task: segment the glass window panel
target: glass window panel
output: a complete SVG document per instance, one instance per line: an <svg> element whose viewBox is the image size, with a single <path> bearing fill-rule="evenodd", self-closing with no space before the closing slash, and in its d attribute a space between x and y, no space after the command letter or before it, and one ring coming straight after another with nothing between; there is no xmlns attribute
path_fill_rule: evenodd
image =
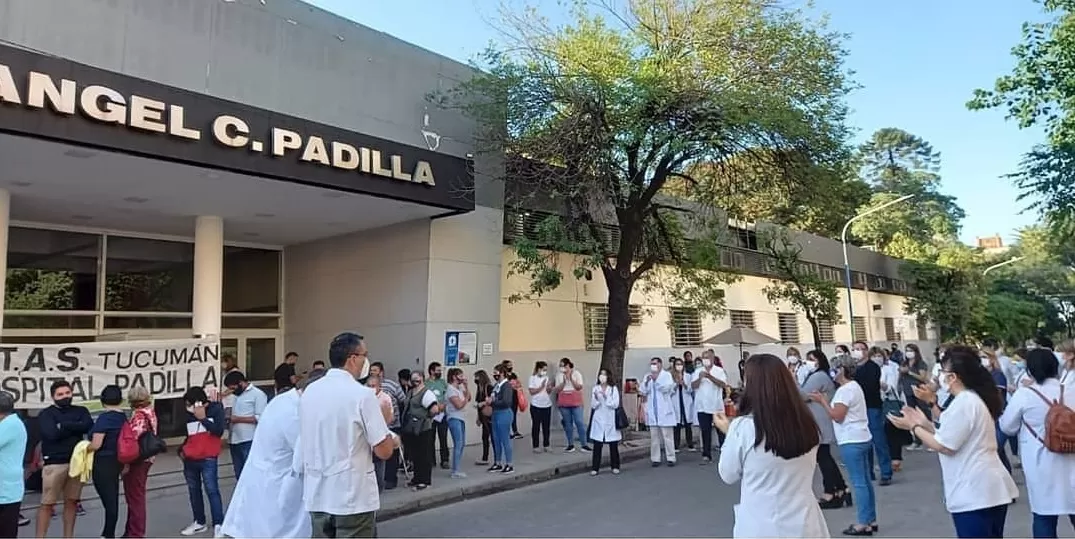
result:
<svg viewBox="0 0 1075 539"><path fill-rule="evenodd" d="M158 316L152 317L124 316L107 316L104 320L104 329L192 329L192 317L162 317Z"/></svg>
<svg viewBox="0 0 1075 539"><path fill-rule="evenodd" d="M247 378L251 380L272 380L276 366L276 338L246 338L246 358L247 366L246 370Z"/></svg>
<svg viewBox="0 0 1075 539"><path fill-rule="evenodd" d="M238 313L274 313L280 311L280 263L281 251L227 246L224 251L223 278L223 311Z"/></svg>
<svg viewBox="0 0 1075 539"><path fill-rule="evenodd" d="M222 320L222 327L225 329L278 329L280 324L280 316L227 316L225 315Z"/></svg>
<svg viewBox="0 0 1075 539"><path fill-rule="evenodd" d="M61 231L11 227L9 231L8 260L5 295L5 310L97 310L97 277L101 238L97 235Z"/></svg>
<svg viewBox="0 0 1075 539"><path fill-rule="evenodd" d="M96 315L67 315L63 316L41 315L21 315L8 313L3 317L4 329L96 329Z"/></svg>
<svg viewBox="0 0 1075 539"><path fill-rule="evenodd" d="M192 310L193 283L193 262L194 248L193 243L109 236L106 251L106 297L105 310L111 311L174 312L188 312Z"/></svg>

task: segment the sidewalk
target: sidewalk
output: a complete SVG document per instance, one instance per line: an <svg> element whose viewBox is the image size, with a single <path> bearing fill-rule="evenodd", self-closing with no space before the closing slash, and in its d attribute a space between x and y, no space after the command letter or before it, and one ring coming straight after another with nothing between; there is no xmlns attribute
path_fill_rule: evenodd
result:
<svg viewBox="0 0 1075 539"><path fill-rule="evenodd" d="M406 480L401 474L398 488L382 493L378 520L383 521L466 499L476 498L588 471L593 456L587 452L564 453L565 440L562 432L553 432L549 453L533 453L529 436L513 441L515 473L507 475L486 472L487 466L479 466L474 463L481 454L481 445L467 445L462 472L467 474L467 478L453 479L449 477L449 472L438 467L434 469L432 486L420 492L415 492L404 486ZM148 499L152 500L186 494L181 461L172 452L158 457L151 471L148 484ZM620 445L621 460L627 462L645 457L648 453L648 440L645 433L628 432ZM219 466L220 487L225 500L229 499L235 484L234 474L227 448L220 455ZM99 511L101 507L98 497L92 485L85 485L83 492L83 502L88 511ZM40 492L26 494L22 507L23 513L29 515L40 505ZM603 466L607 468L607 449Z"/></svg>

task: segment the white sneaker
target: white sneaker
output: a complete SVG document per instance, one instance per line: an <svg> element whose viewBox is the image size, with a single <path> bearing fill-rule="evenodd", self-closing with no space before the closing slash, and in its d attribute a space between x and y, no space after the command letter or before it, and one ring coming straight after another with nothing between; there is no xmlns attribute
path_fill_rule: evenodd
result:
<svg viewBox="0 0 1075 539"><path fill-rule="evenodd" d="M180 531L180 535L185 536L191 536L205 532L207 530L207 526L205 524L201 524L194 522L189 525Z"/></svg>
<svg viewBox="0 0 1075 539"><path fill-rule="evenodd" d="M620 469L616 468L615 468L611 470L614 475L619 475L620 473Z"/></svg>
<svg viewBox="0 0 1075 539"><path fill-rule="evenodd" d="M214 528L214 538L224 538L225 536L223 532L222 531L222 526L220 525L215 525Z"/></svg>
<svg viewBox="0 0 1075 539"><path fill-rule="evenodd" d="M592 470L590 473L591 476L596 476L598 475L598 471L596 471Z"/></svg>

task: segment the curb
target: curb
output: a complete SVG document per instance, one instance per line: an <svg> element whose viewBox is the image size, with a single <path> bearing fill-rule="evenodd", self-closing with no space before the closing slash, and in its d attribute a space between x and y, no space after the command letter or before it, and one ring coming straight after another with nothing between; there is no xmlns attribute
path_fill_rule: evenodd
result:
<svg viewBox="0 0 1075 539"><path fill-rule="evenodd" d="M461 501L474 499L586 472L590 470L592 464L586 460L562 464L550 469L544 469L531 472L508 475L488 483L451 490L413 499L393 507L383 508L377 512L376 521L383 522L431 509L456 503ZM648 456L650 449L647 445L620 449L621 462L626 463Z"/></svg>

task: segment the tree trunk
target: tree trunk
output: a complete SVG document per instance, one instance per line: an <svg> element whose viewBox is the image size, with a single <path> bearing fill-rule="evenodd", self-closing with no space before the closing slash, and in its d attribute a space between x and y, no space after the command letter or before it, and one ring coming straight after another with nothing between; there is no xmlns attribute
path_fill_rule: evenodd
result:
<svg viewBox="0 0 1075 539"><path fill-rule="evenodd" d="M609 372L609 379L622 387L623 379L623 367L627 342L627 334L630 323L630 311L629 304L631 291L633 284L627 276L622 276L616 271L605 271L604 275L608 290L608 314L604 337L600 368L605 369Z"/></svg>
<svg viewBox="0 0 1075 539"><path fill-rule="evenodd" d="M817 319L818 318L807 315L807 319L811 326L814 345L814 350L822 350L822 343L819 326Z"/></svg>

